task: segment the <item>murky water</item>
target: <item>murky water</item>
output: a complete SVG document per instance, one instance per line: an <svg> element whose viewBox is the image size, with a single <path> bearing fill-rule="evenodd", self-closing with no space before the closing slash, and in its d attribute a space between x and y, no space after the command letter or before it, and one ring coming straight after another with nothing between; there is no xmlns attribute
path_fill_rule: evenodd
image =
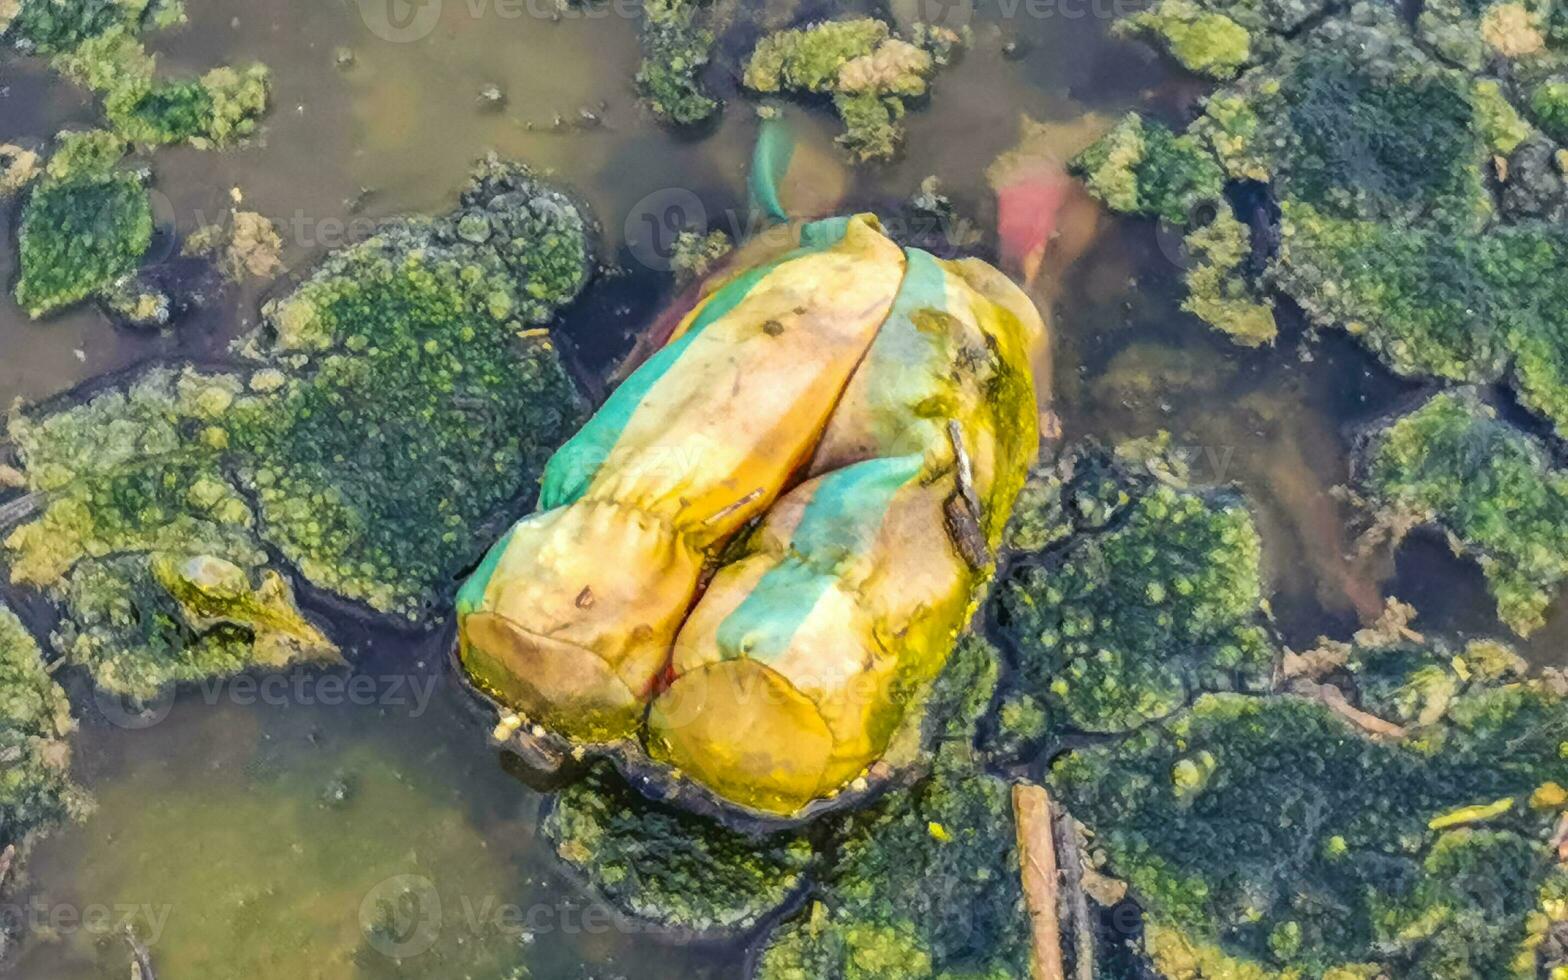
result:
<svg viewBox="0 0 1568 980"><path fill-rule="evenodd" d="M157 724L131 726L71 677L84 719L76 750L80 780L99 800L96 814L39 846L15 907L34 927L16 966L19 976L49 980L125 975L124 923L152 947L161 978L464 977L657 978L740 977L744 949L681 947L612 917L561 876L534 833L541 795L510 772L483 739L483 723L448 676L439 637L376 633L363 638L353 672L285 674L269 688L244 681L186 691ZM167 71L260 60L273 67L275 105L263 142L222 154L165 148L152 157L160 222L186 233L228 208L232 188L281 227L292 276L381 215L448 208L472 160L490 149L556 172L595 207L605 228L606 255L634 274L595 285L567 326L586 362L601 367L654 314L667 280L644 266L646 222L674 193L694 196L712 225L742 227L743 176L756 118L742 99L700 140L668 132L638 107L630 78L637 58L636 21L574 7L556 20L474 0L447 0L425 37L402 44L378 38L353 0L190 0L190 25L148 38ZM1353 428L1388 411L1409 394L1343 338L1306 339L1289 329L1274 350L1237 350L1177 310L1180 252L1150 224L1108 222L1069 229L1085 250L1054 294L1057 406L1068 434L1122 438L1169 430L1200 480L1239 482L1258 508L1281 627L1295 643L1351 626L1392 590L1428 610L1426 625L1478 632L1496 629L1484 594L1471 570L1429 540L1409 544L1393 569L1356 559L1346 508L1327 492L1344 478ZM850 200L898 200L934 173L959 204L988 219L983 168L1016 138L1020 115L1067 123L1089 112L1113 115L1149 98L1175 111L1194 94L1142 48L1109 40L1103 18L1005 16L1016 4L979 10L974 51L939 79L931 104L912 115L904 160L850 177ZM38 324L0 300L0 403L37 398L153 356L203 356L246 329L271 286L230 287L164 336L116 330L90 307ZM0 65L0 139L16 142L95 122L95 107L39 64L13 59ZM1528 648L1536 660L1549 663L1568 622L1559 614ZM806 123L811 149L832 160L830 120ZM0 264L14 270L13 221L7 223ZM500 106L481 106L478 92L493 84L504 95ZM388 915L417 928L382 929Z"/></svg>
<svg viewBox="0 0 1568 980"><path fill-rule="evenodd" d="M254 685L244 680L195 688L145 722L98 712L79 743L82 779L98 794L98 811L80 826L49 840L34 856L30 896L10 909L34 926L16 968L26 977L84 978L123 974L128 952L120 931L128 923L154 952L160 976L205 978L508 977L525 965L534 977L721 977L735 974L736 951L668 946L579 895L559 874L535 834L541 796L513 777L486 746L466 693L451 686L440 656L421 663L419 643L376 642L385 655L366 654L353 677L303 670Z"/></svg>

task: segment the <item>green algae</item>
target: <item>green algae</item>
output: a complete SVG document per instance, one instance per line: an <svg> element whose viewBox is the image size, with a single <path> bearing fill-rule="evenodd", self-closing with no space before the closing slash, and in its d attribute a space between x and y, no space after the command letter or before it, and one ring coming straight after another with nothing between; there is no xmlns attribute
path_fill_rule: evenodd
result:
<svg viewBox="0 0 1568 980"><path fill-rule="evenodd" d="M1157 217L1179 225L1186 224L1200 205L1210 205L1221 200L1225 175L1207 147L1194 137L1174 134L1166 127L1129 113L1113 129L1073 161L1070 172L1083 179L1090 192L1114 210Z"/></svg>
<svg viewBox="0 0 1568 980"><path fill-rule="evenodd" d="M1278 331L1272 304L1260 300L1259 290L1248 280L1244 268L1252 253L1250 230L1225 209L1221 209L1210 223L1189 233L1184 243L1194 260L1185 277L1188 294L1182 308L1197 316L1241 345L1252 347L1273 343Z"/></svg>
<svg viewBox="0 0 1568 980"><path fill-rule="evenodd" d="M154 701L171 684L228 676L254 668L280 668L295 662L338 662L337 648L297 610L291 588L275 570L243 567L213 555L179 556L161 552L149 555L83 560L73 568L62 588L63 602L72 615L62 621L52 641L71 662L84 666L103 689L144 702Z"/></svg>
<svg viewBox="0 0 1568 980"><path fill-rule="evenodd" d="M1548 35L1561 41L1560 31L1552 31L1548 21L1551 13L1541 5L1520 3L1513 0L1481 0L1475 3L1456 0L1435 0L1423 7L1417 21L1417 35L1446 61L1472 71L1484 69L1494 62L1540 60L1547 52Z"/></svg>
<svg viewBox="0 0 1568 980"><path fill-rule="evenodd" d="M901 122L911 101L926 95L930 79L963 41L955 32L929 28L916 34L919 45L894 36L886 23L873 17L822 22L766 35L760 40L745 66L744 85L752 91L767 94L779 93L806 96L829 96L846 129L838 140L858 162L894 158L904 138Z"/></svg>
<svg viewBox="0 0 1568 980"><path fill-rule="evenodd" d="M1329 12L1306 30L1245 16L1226 6L1192 8L1230 15L1254 34L1257 64L1209 96L1186 131L1163 139L1197 141L1223 169L1227 182L1260 181L1280 210L1262 239L1276 245L1256 280L1242 284L1213 262L1189 280L1188 309L1207 308L1209 320L1262 326L1268 290L1289 298L1318 326L1346 328L1398 373L1476 382L1510 379L1528 406L1558 424L1568 416L1560 269L1565 192L1555 149L1533 127L1551 128L1556 34L1546 29L1539 56L1503 50L1524 43L1536 16L1515 3L1465 8L1428 4L1416 30L1383 8L1361 4ZM1139 139L1158 123L1123 123L1081 157L1075 169L1110 208L1191 225L1190 201L1162 202L1145 190L1137 168L1148 156ZM1432 43L1437 19L1463 19L1492 53L1475 62ZM1494 59L1496 53L1520 59L1515 70ZM1215 304L1215 285L1221 297L1242 305Z"/></svg>
<svg viewBox="0 0 1568 980"><path fill-rule="evenodd" d="M990 712L999 685L1003 657L1000 650L976 628L960 636L946 664L926 696L925 711L933 751L939 756L965 758L973 753L980 727Z"/></svg>
<svg viewBox="0 0 1568 980"><path fill-rule="evenodd" d="M719 111L723 104L704 84L702 76L708 65L715 40L715 32L709 23L713 0L650 0L643 8L644 23L641 38L643 57L636 76L636 81L649 107L660 117L678 125L693 125L703 122Z"/></svg>
<svg viewBox="0 0 1568 980"><path fill-rule="evenodd" d="M1374 738L1315 700L1289 696L1203 695L1186 711L1111 745L1075 749L1055 762L1050 780L1077 817L1093 828L1105 871L1127 880L1150 922L1147 946L1161 971L1170 976L1354 976L1533 977L1543 910L1563 877L1545 843L1557 814L1510 803L1563 776L1562 734L1568 703L1552 682L1522 680L1493 644L1475 644L1457 653L1438 643L1357 640L1349 655L1351 695L1366 708L1392 712L1411 727L1403 739Z"/></svg>
<svg viewBox="0 0 1568 980"><path fill-rule="evenodd" d="M1102 459L1062 488L1066 512L1093 516L1107 495L1107 476L1116 488L1112 514L1100 520L1100 530L1085 520L1064 544L1018 562L998 588L1001 622L1017 664L1011 684L1037 701L1014 710L1044 711L1065 727L1094 732L1124 732L1180 709L1199 690L1255 689L1266 683L1274 652L1262 623L1261 546L1251 515L1239 500L1223 493L1195 491L1107 465Z"/></svg>
<svg viewBox="0 0 1568 980"><path fill-rule="evenodd" d="M603 766L558 794L540 827L562 860L619 910L674 932L701 933L749 930L800 890L813 857L812 847L803 836L787 832L753 837L723 827L704 818L648 801L625 785L618 775Z"/></svg>
<svg viewBox="0 0 1568 980"><path fill-rule="evenodd" d="M252 510L218 466L218 429L210 425L241 389L235 377L166 369L152 369L123 391L111 390L62 411L13 415L8 432L23 461L29 489L41 496L42 508L33 518L11 530L4 542L13 583L55 589L80 559L140 551L211 553L252 566L266 560L255 534Z"/></svg>
<svg viewBox="0 0 1568 980"><path fill-rule="evenodd" d="M100 96L108 123L124 139L142 144L188 143L202 148L227 146L253 135L268 105L268 70L256 63L242 68L217 67L196 78L167 80L157 77L157 57L146 50L140 39L141 32L182 22L185 16L178 4L149 3L144 0L25 0L5 36L18 48L52 56L52 66L64 76Z"/></svg>
<svg viewBox="0 0 1568 980"><path fill-rule="evenodd" d="M1527 634L1541 625L1546 610L1568 572L1561 542L1568 531L1568 474L1556 466L1544 445L1505 422L1471 390L1441 393L1373 435L1364 452L1362 480L1376 508L1395 526L1433 525L1446 531L1457 545L1479 562L1497 603L1499 617L1519 634Z"/></svg>
<svg viewBox="0 0 1568 980"><path fill-rule="evenodd" d="M295 291L273 303L230 374L159 366L81 403L13 415L9 430L39 507L3 540L13 582L43 589L64 604L57 644L108 689L146 699L164 683L330 656L334 648L297 611L285 578L289 568L324 591L410 623L431 622L445 602L451 581L478 553L491 531L524 505L543 462L580 419L582 404L539 323L576 295L591 271L591 221L564 195L520 168L491 161L477 170L455 215L402 223L328 258Z"/></svg>
<svg viewBox="0 0 1568 980"><path fill-rule="evenodd" d="M1506 159L1534 134L1533 128L1518 108L1511 103L1501 83L1495 79L1480 79L1473 85L1472 96L1477 114L1476 121L1492 151Z"/></svg>
<svg viewBox="0 0 1568 980"><path fill-rule="evenodd" d="M42 509L3 540L13 582L42 589L60 602L64 613L53 643L71 661L86 666L103 689L144 700L153 698L170 682L235 673L253 665L329 657L336 649L295 613L287 585L264 568L269 559L256 528L253 510L225 469L223 415L242 389L236 377L154 368L122 392L111 390L77 406L37 417L14 415L8 431L25 465L29 488L41 498ZM191 584L176 572L186 563L238 575L247 585L195 615L182 597ZM288 625L281 636L256 617L258 596L285 615Z"/></svg>
<svg viewBox="0 0 1568 980"><path fill-rule="evenodd" d="M112 172L118 163L125 158L128 149L126 141L118 135L106 130L95 130L62 132L56 138L56 145L45 166L45 174L50 178L63 181L76 177L90 177Z"/></svg>
<svg viewBox="0 0 1568 980"><path fill-rule="evenodd" d="M67 740L76 727L65 693L46 670L36 641L9 608L0 602L0 754L6 761L0 776L0 844L22 846L36 830L85 814L89 800L70 780L70 748Z"/></svg>
<svg viewBox="0 0 1568 980"><path fill-rule="evenodd" d="M1568 81L1553 79L1540 83L1530 94L1528 106L1532 116L1546 133L1559 143L1568 142Z"/></svg>
<svg viewBox="0 0 1568 980"><path fill-rule="evenodd" d="M1258 137L1275 147L1271 169L1277 194L1338 214L1372 220L1422 218L1444 228L1474 228L1490 214L1492 205L1480 172L1489 151L1467 80L1398 45L1385 59L1359 59L1349 49L1371 29L1347 29L1343 39L1328 31L1278 68L1278 90L1256 109L1262 117L1270 100L1283 111L1267 115L1276 125Z"/></svg>
<svg viewBox="0 0 1568 980"><path fill-rule="evenodd" d="M1374 223L1332 219L1304 206L1288 206L1276 279L1316 318L1343 323L1400 374L1428 374L1459 381L1490 381L1509 376L1524 403L1562 428L1568 425L1568 372L1563 325L1559 320L1566 289L1560 270L1568 252L1568 235L1559 224L1532 222L1506 226L1475 236L1455 236L1436 229L1401 229Z"/></svg>
<svg viewBox="0 0 1568 980"><path fill-rule="evenodd" d="M33 184L21 212L18 249L20 272L15 291L17 301L31 317L40 317L103 292L134 271L152 242L153 218L143 175L115 168L125 151L124 143L108 133L64 135L42 178Z"/></svg>
<svg viewBox="0 0 1568 980"><path fill-rule="evenodd" d="M121 77L105 95L106 114L113 128L133 142L151 144L187 143L201 147L220 147L234 144L254 134L269 100L269 73L263 65L252 65L242 69L219 67L198 78L156 83L149 77Z"/></svg>
<svg viewBox="0 0 1568 980"><path fill-rule="evenodd" d="M254 135L268 106L268 70L262 65L214 68L198 78L166 80L157 76L157 60L142 44L139 33L184 21L180 4L134 0L22 0L14 18L0 26L0 36L20 50L51 56L51 65L65 77L100 96L108 131L63 135L45 180L38 182L24 204L21 217L17 301L35 319L97 295L126 323L156 327L168 324L171 301L156 291L118 285L133 273L152 241L153 221L145 185L149 175L113 169L131 143L146 145L183 143L202 148L230 146Z"/></svg>
<svg viewBox="0 0 1568 980"><path fill-rule="evenodd" d="M833 90L843 66L853 59L870 54L892 34L886 22L869 18L842 21L832 21L768 35L760 41L747 63L745 80L748 87L763 92L798 90L815 93L825 93Z"/></svg>
<svg viewBox="0 0 1568 980"><path fill-rule="evenodd" d="M293 293L267 307L265 332L280 363L303 357L316 370L286 381L270 400L239 406L230 434L243 484L255 494L268 536L314 585L416 622L445 601L451 578L472 557L476 536L527 489L549 454L572 431L582 409L546 338L518 336L575 296L589 275L591 250L588 221L570 200L520 169L490 163L465 190L461 213L440 221L399 226L330 258ZM461 222L470 229L481 223L487 236L478 244L462 237Z"/></svg>
<svg viewBox="0 0 1568 980"><path fill-rule="evenodd" d="M150 18L160 17L159 10L144 0L23 0L4 34L7 40L24 50L48 54L71 50L118 27L139 27Z"/></svg>
<svg viewBox="0 0 1568 980"><path fill-rule="evenodd" d="M1152 8L1117 21L1114 29L1120 34L1131 35L1146 34L1158 37L1182 66L1193 73L1217 79L1233 78L1253 57L1250 32L1226 14L1206 9L1191 0L1163 0Z"/></svg>
<svg viewBox="0 0 1568 980"><path fill-rule="evenodd" d="M829 849L833 859L822 869L808 909L774 933L757 959L757 980L911 980L940 977L1008 978L1027 975L1029 931L1019 879L1009 784L995 777L945 768L914 787L893 794L835 830Z"/></svg>

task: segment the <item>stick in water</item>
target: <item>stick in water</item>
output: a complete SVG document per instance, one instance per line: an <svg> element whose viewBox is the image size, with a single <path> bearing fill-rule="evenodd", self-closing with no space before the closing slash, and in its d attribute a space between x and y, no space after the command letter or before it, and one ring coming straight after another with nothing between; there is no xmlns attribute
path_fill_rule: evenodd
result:
<svg viewBox="0 0 1568 980"><path fill-rule="evenodd" d="M1026 783L1014 784L1012 793L1022 886L1030 917L1032 938L1031 971L1034 980L1065 980L1058 916L1058 869L1056 860L1050 797L1044 787Z"/></svg>
<svg viewBox="0 0 1568 980"><path fill-rule="evenodd" d="M1094 980L1095 930L1086 896L1082 886L1083 866L1076 823L1070 814L1059 806L1053 806L1061 860L1062 876L1066 892L1067 904L1074 931L1075 972L1076 980Z"/></svg>
<svg viewBox="0 0 1568 980"><path fill-rule="evenodd" d="M145 944L139 941L132 927L128 922L125 926L124 935L132 953L131 970L131 980L156 980L149 951Z"/></svg>

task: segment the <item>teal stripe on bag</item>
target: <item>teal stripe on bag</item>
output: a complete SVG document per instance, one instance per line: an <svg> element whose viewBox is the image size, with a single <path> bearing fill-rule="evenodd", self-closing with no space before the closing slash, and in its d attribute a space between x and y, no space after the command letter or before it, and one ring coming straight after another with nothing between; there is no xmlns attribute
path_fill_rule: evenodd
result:
<svg viewBox="0 0 1568 980"><path fill-rule="evenodd" d="M878 458L848 466L822 478L806 507L790 543L791 555L765 573L742 602L722 621L715 637L724 659L746 657L766 662L777 658L789 648L794 636L835 580L843 561L873 546L895 494L921 473L924 459L920 453L906 456Z"/></svg>
<svg viewBox="0 0 1568 980"><path fill-rule="evenodd" d="M672 367L706 327L734 310L771 271L790 261L831 247L843 239L844 227L834 229L830 221L813 223L803 230L803 242L808 231L811 237L804 246L737 276L710 297L686 332L647 360L613 392L592 418L550 458L544 470L538 506L541 511L573 503L584 495L628 425L631 418L653 387Z"/></svg>
<svg viewBox="0 0 1568 980"><path fill-rule="evenodd" d="M891 310L873 343L858 374L870 387L868 402L873 443L882 453L897 454L927 450L934 434L946 425L943 419L922 418L916 407L951 390L953 383L951 375L956 339L947 332L920 325L920 314L946 311L949 274L932 254L916 248L907 248L905 274Z"/></svg>
<svg viewBox="0 0 1568 980"><path fill-rule="evenodd" d="M480 564L461 586L456 597L456 607L459 615L466 615L480 608L489 583L516 529L515 523L486 553Z"/></svg>

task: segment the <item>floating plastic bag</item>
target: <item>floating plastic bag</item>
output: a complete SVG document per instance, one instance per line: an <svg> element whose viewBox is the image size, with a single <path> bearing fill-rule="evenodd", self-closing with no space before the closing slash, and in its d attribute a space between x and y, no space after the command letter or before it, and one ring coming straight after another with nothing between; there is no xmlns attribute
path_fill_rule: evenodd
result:
<svg viewBox="0 0 1568 980"><path fill-rule="evenodd" d="M733 276L700 301L660 350L624 381L590 422L553 457L546 471L538 510L500 540L459 594L460 658L474 683L536 724L576 742L601 744L643 737L649 752L734 804L784 815L841 789L881 756L914 700L941 668L972 612L1039 439L1031 367L1044 330L1032 304L1010 280L979 260L945 261L891 242L871 215L804 224L796 250Z"/></svg>

